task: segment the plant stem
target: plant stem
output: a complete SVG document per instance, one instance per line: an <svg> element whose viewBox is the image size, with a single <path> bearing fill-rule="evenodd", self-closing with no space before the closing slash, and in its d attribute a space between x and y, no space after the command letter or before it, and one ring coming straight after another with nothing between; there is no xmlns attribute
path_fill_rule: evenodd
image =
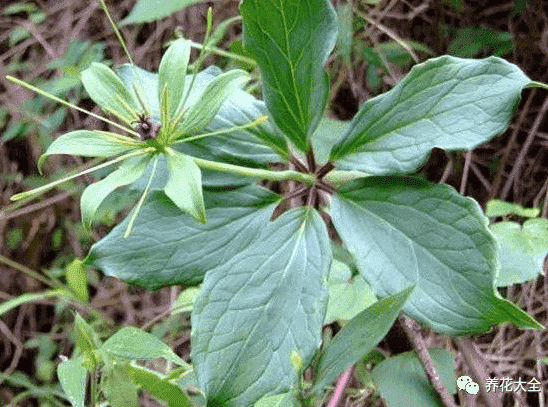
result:
<svg viewBox="0 0 548 407"><path fill-rule="evenodd" d="M221 171L253 178L261 179L265 179L273 181L277 181L294 180L311 185L315 184L315 178L314 174L306 174L291 170L283 171L273 171L240 166L192 157L196 164L201 168L217 171Z"/></svg>
<svg viewBox="0 0 548 407"><path fill-rule="evenodd" d="M6 78L8 80L33 91L43 96L51 99L59 103L87 114L89 115L121 129L127 132L137 135L132 129L107 119L75 105L57 97L46 92L38 88L16 78L8 75Z"/></svg>
<svg viewBox="0 0 548 407"><path fill-rule="evenodd" d="M420 327L417 322L407 317L403 317L402 324L407 335L413 344L417 352L420 361L424 369L429 381L440 396L443 404L446 407L457 407L451 395L445 386L435 366L433 361L428 352L425 341L422 337L420 330Z"/></svg>
<svg viewBox="0 0 548 407"><path fill-rule="evenodd" d="M219 48L211 46L205 46L205 47L201 44L195 42L191 42L191 46L200 49L205 49L205 51L209 51L216 54L237 60L257 67L257 62L254 60L234 53L225 51Z"/></svg>
<svg viewBox="0 0 548 407"><path fill-rule="evenodd" d="M76 174L57 180L38 188L28 191L22 192L14 195L9 199L14 200L19 200L25 198L29 196L33 196L45 192L59 184L86 174L114 164L120 161L130 158L146 154L153 149L140 149L138 150L134 150L128 153L117 158L106 162L97 166L89 168Z"/></svg>

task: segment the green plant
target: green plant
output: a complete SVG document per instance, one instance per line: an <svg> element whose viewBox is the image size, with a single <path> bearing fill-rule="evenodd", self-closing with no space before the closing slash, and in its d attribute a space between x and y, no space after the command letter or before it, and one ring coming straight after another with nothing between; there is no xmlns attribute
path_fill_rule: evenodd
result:
<svg viewBox="0 0 548 407"><path fill-rule="evenodd" d="M244 27L244 45L261 68L264 103L237 88L247 77L239 69L222 74L214 68L186 75L191 42L181 39L174 41L162 59L158 75L127 65L118 68L118 75L102 64L92 64L81 77L92 99L123 122L122 129L134 137L81 129L56 139L39 161L52 154L75 154L113 158L95 169L124 161L120 168L86 189L82 197L82 217L89 226L105 197L120 186L129 185L143 192L133 212L93 247L84 262L114 276L150 289L177 284L202 285L192 308L192 370L208 406L317 405L325 389L343 370L360 360L384 337L400 311L439 332L454 335L485 331L495 324L511 322L522 328L540 329L544 327L498 293L495 287L499 264L497 243L478 204L449 187L404 174L417 170L434 146L448 150L469 150L505 130L525 87L547 87L529 79L518 67L496 57L472 61L444 55L418 65L389 92L367 101L349 124L324 120L323 116L330 83L323 66L334 45L337 27L334 10L328 0L244 0L240 6ZM160 385L169 387L160 397L182 388L173 385L181 370L157 377L131 361L164 357L188 371L189 367L141 331L126 327L102 344L83 319L77 317L78 351L58 369L62 384L74 405L82 405L87 372L94 378L103 367L105 396L113 405L118 387L135 400L134 383L151 391ZM322 332L329 298L326 285L335 254L360 274L380 300L355 314L334 338L322 344ZM259 180L278 181L286 192L283 197L255 183ZM62 181L19 194L18 198L42 192ZM285 169L277 172L267 167L270 161L282 161ZM327 234L331 220L343 243ZM304 381L304 371L310 367L313 380ZM335 126L344 129L334 137L331 131ZM79 282L83 274L75 269L73 274ZM438 397L430 397L431 405L439 405ZM76 290L85 300L86 290Z"/></svg>
<svg viewBox="0 0 548 407"><path fill-rule="evenodd" d="M543 271L543 264L548 252L548 220L544 218L539 218L540 209L536 208L527 209L518 204L510 203L494 199L488 202L485 213L490 218L503 217L502 221L491 223L490 228L495 235L498 243L501 268L496 280L497 286L501 287L520 283L537 278ZM525 219L523 225L509 218L518 217Z"/></svg>

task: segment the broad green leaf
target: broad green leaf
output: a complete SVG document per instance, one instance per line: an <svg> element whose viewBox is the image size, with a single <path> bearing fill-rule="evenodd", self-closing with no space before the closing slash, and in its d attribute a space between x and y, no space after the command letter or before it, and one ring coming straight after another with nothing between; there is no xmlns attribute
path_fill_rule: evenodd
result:
<svg viewBox="0 0 548 407"><path fill-rule="evenodd" d="M232 70L215 77L205 88L201 97L197 102L190 106L178 130L182 133L199 130L207 126L211 121L225 101L250 78L247 72L238 69Z"/></svg>
<svg viewBox="0 0 548 407"><path fill-rule="evenodd" d="M443 55L414 66L410 73L390 91L365 102L353 120L347 132L331 153L331 160L338 160L336 168L361 171L377 175L412 172L424 161L432 148L436 147L448 150L470 150L505 130L519 101L522 89L531 83L530 79L516 66L496 57L479 60L463 59Z"/></svg>
<svg viewBox="0 0 548 407"><path fill-rule="evenodd" d="M192 313L192 358L200 387L206 394L208 405L239 406L251 405L265 395L272 395L287 391L298 382L298 375L291 363L291 354L295 351L301 355L305 366L309 363L321 343L321 329L324 319L327 302L327 291L323 284L329 270L331 259L330 245L324 222L316 211L309 208L297 208L284 213L281 217L263 227L263 233L231 259L208 272Z"/></svg>
<svg viewBox="0 0 548 407"><path fill-rule="evenodd" d="M348 265L334 259L327 282L327 286L329 290L329 299L326 316L325 324L329 324L336 320L350 320L358 314L376 301L376 299L371 289L360 275L353 279Z"/></svg>
<svg viewBox="0 0 548 407"><path fill-rule="evenodd" d="M131 138L114 133L103 131L76 130L65 134L55 140L40 158L38 162L38 168L40 173L44 162L48 156L59 154L76 155L87 157L108 157L125 153L140 146L139 142Z"/></svg>
<svg viewBox="0 0 548 407"><path fill-rule="evenodd" d="M324 388L334 381L345 369L356 363L371 351L384 337L388 332L414 289L413 285L398 293L377 302L360 313L346 324L326 346L323 350L318 363L314 387L319 394Z"/></svg>
<svg viewBox="0 0 548 407"><path fill-rule="evenodd" d="M499 287L520 283L537 278L543 271L543 264L545 259L548 254L548 220L544 218L529 219L522 226L515 222L501 222L491 225L491 229L496 237L500 246L499 257L500 255L501 270L497 276L496 283Z"/></svg>
<svg viewBox="0 0 548 407"><path fill-rule="evenodd" d="M254 407L301 407L302 405L291 391L286 393L280 394L272 396L267 396L260 399L254 404Z"/></svg>
<svg viewBox="0 0 548 407"><path fill-rule="evenodd" d="M333 196L332 215L335 226L342 239L355 256L362 276L370 285L379 298L396 293L411 284L417 284L416 289L404 308L405 313L438 331L452 335L485 331L492 325L504 322L512 322L521 328L542 328L534 319L511 303L501 298L493 286L499 268L496 241L489 229L481 208L473 199L461 196L451 187L426 181L419 178L400 176L370 177L355 181L343 187Z"/></svg>
<svg viewBox="0 0 548 407"><path fill-rule="evenodd" d="M186 367L189 365L175 354L171 348L156 337L138 328L130 326L126 326L110 337L102 346L102 350L107 352L115 356L127 359L147 360L163 358L177 365Z"/></svg>
<svg viewBox="0 0 548 407"><path fill-rule="evenodd" d="M82 358L76 359L68 359L61 362L58 366L57 373L62 389L73 407L84 407L85 395L86 391L87 371L82 365Z"/></svg>
<svg viewBox="0 0 548 407"><path fill-rule="evenodd" d="M190 55L191 45L191 41L182 38L173 42L163 56L159 67L158 78L159 84L158 88L160 93L165 87L169 89L169 103L170 109L169 113L170 119L174 119L178 109L183 100L185 89L185 79Z"/></svg>
<svg viewBox="0 0 548 407"><path fill-rule="evenodd" d="M187 394L176 385L165 379L165 377L159 373L143 367L130 364L125 367L128 375L137 384L142 388L161 400L165 401L169 407L192 407L193 405Z"/></svg>
<svg viewBox="0 0 548 407"><path fill-rule="evenodd" d="M351 122L332 119L327 117L323 117L318 126L312 138L312 143L317 161L322 164L327 162L329 158L331 149L344 134L350 123Z"/></svg>
<svg viewBox="0 0 548 407"><path fill-rule="evenodd" d="M101 388L107 399L112 407L139 407L138 402L138 387L129 376L127 372L127 368L122 364L116 363L105 369L101 379Z"/></svg>
<svg viewBox="0 0 548 407"><path fill-rule="evenodd" d="M65 267L65 274L69 287L73 290L75 294L81 301L85 302L89 302L89 294L87 284L87 280L86 271L83 265L83 261L79 259L75 259Z"/></svg>
<svg viewBox="0 0 548 407"><path fill-rule="evenodd" d="M119 187L127 185L134 182L142 176L150 160L150 157L141 157L139 158L129 159L123 162L118 169L109 174L107 177L88 186L84 191L81 198L81 210L83 223L86 227L91 228L92 221L95 219L95 215L99 207L109 194Z"/></svg>
<svg viewBox="0 0 548 407"><path fill-rule="evenodd" d="M521 205L516 203L507 202L495 199L493 199L487 202L485 213L487 217L501 217L511 215L515 215L532 218L537 217L540 213L540 208L525 208Z"/></svg>
<svg viewBox="0 0 548 407"><path fill-rule="evenodd" d="M386 359L372 369L372 374L382 396L391 407L419 406L424 407L444 407L436 391L428 380L420 361L414 352L407 352ZM428 351L445 386L451 394L456 394L456 389L455 363L452 354L444 349L431 348Z"/></svg>
<svg viewBox="0 0 548 407"><path fill-rule="evenodd" d="M193 217L201 223L205 223L206 219L205 208L202 193L202 189L200 168L195 164L191 157L185 155L171 150L171 153L166 154L166 160L170 175L164 190L166 194L180 209Z"/></svg>
<svg viewBox="0 0 548 407"><path fill-rule="evenodd" d="M163 192L154 192L143 206L135 224L131 235L126 239L122 238L128 219L117 226L105 237L94 245L85 261L101 269L104 273L150 289L156 289L163 286L180 284L195 285L202 281L206 272L228 261L252 242L268 222L278 196L259 186L246 186L231 190L215 192L204 190L205 203L208 208L208 223L198 225L195 220L182 212Z"/></svg>
<svg viewBox="0 0 548 407"><path fill-rule="evenodd" d="M97 62L92 62L90 66L82 72L82 82L85 89L93 101L99 105L103 110L114 115L127 124L129 124L138 118L137 113L142 110L139 106L137 99L134 98L133 94L128 91L119 77L109 68L105 65Z"/></svg>
<svg viewBox="0 0 548 407"><path fill-rule="evenodd" d="M260 0L245 0L239 5L244 24L243 31L244 45L258 63L262 73L263 93L265 102L276 124L299 149L306 151L309 143L308 139L314 131L323 115L329 88L329 79L323 67L335 44L337 29L336 14L329 0L274 0L265 2Z"/></svg>
<svg viewBox="0 0 548 407"><path fill-rule="evenodd" d="M138 0L128 16L119 23L123 25L142 23L157 20L170 15L180 10L193 4L202 2L205 0L172 0L168 1L160 0Z"/></svg>

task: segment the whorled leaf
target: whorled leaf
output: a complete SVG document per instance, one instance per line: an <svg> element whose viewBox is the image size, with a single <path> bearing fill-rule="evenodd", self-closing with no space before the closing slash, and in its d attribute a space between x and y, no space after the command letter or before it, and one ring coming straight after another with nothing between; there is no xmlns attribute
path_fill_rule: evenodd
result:
<svg viewBox="0 0 548 407"><path fill-rule="evenodd" d="M122 186L128 185L134 182L142 176L150 160L150 157L140 157L123 161L119 168L111 173L105 178L90 185L83 192L80 203L83 223L86 227L90 228L98 208L108 195L116 189Z"/></svg>
<svg viewBox="0 0 548 407"><path fill-rule="evenodd" d="M82 82L86 91L94 102L107 112L114 115L127 124L132 124L130 123L138 118L136 112L141 110L136 99L132 93L128 91L121 79L109 68L105 65L100 63L92 62L90 66L82 72Z"/></svg>
<svg viewBox="0 0 548 407"><path fill-rule="evenodd" d="M272 124L268 122L257 127L198 139L182 144L177 144L174 148L185 153L202 158L238 164L263 167L265 162L278 161L281 157L288 157L288 148L284 137L276 132ZM199 134L244 125L268 113L265 104L237 87L225 101L206 128L195 133ZM117 71L128 89L132 90L137 75L145 92L145 102L150 110L155 123L160 125L160 109L158 95L158 75L126 64L119 67ZM211 81L223 72L215 66L211 66L197 74L185 105L190 106L198 102L205 89ZM192 81L192 75L187 75L185 89L189 88ZM204 175L204 183L208 177ZM241 184L247 183L242 180Z"/></svg>
<svg viewBox="0 0 548 407"><path fill-rule="evenodd" d="M303 207L289 211L265 227L262 234L227 262L208 272L192 313L192 358L200 387L205 391L208 405L239 406L251 405L263 396L287 391L296 384L299 377L291 362L291 356L296 352L302 359L305 367L319 347L327 300L327 290L323 284L329 270L332 257L326 229L323 220L315 210Z"/></svg>
<svg viewBox="0 0 548 407"><path fill-rule="evenodd" d="M182 210L202 223L206 223L206 218L204 202L202 192L201 174L200 169L190 157L170 149L166 155L166 161L170 174L164 190L167 196Z"/></svg>
<svg viewBox="0 0 548 407"><path fill-rule="evenodd" d="M185 92L185 79L190 55L191 45L191 41L182 38L173 42L163 56L160 63L158 75L158 88L160 93L165 88L169 88L169 103L170 109L169 113L170 119L174 119L180 105L182 103Z"/></svg>
<svg viewBox="0 0 548 407"><path fill-rule="evenodd" d="M128 152L139 147L139 142L131 138L114 133L103 131L76 130L65 134L55 140L41 157L38 162L38 167L40 174L44 162L49 156L59 154L75 155L89 157L108 157Z"/></svg>
<svg viewBox="0 0 548 407"><path fill-rule="evenodd" d="M413 171L423 162L432 148L436 147L448 150L470 150L505 130L514 113L514 109L520 99L521 90L532 82L517 66L495 57L478 60L441 56L417 65L390 91L365 102L353 120L347 132L331 151L331 161L337 161L336 168L361 171L375 175L400 174Z"/></svg>
<svg viewBox="0 0 548 407"><path fill-rule="evenodd" d="M142 93L141 97L146 108L150 113L155 124L160 124L160 113L159 96L158 73L152 73L141 68L128 64L124 64L117 67L116 71L127 90L129 92L137 99L136 88L138 92Z"/></svg>
<svg viewBox="0 0 548 407"><path fill-rule="evenodd" d="M101 269L105 274L116 277L149 289L156 289L164 286L180 284L193 285L200 283L206 272L228 261L251 243L269 221L270 216L278 199L277 195L261 187L251 185L229 190L210 191L204 190L204 198L208 220L207 224L198 224L194 219L182 212L163 192L157 191L152 193L143 205L129 237L124 240L123 235L128 223L126 219L101 240L95 243L85 261Z"/></svg>
<svg viewBox="0 0 548 407"><path fill-rule="evenodd" d="M213 78L207 85L198 101L192 105L188 107L188 111L185 115L178 130L181 133L192 131L199 130L208 125L224 102L240 87L249 79L249 75L245 71L237 69L238 70L231 70Z"/></svg>
<svg viewBox="0 0 548 407"><path fill-rule="evenodd" d="M496 240L488 228L487 221L476 201L460 195L448 185L435 184L418 178L399 176L380 177L369 177L355 181L343 187L333 197L332 215L335 226L342 239L355 256L362 276L371 286L378 297L390 296L411 284L418 285L404 308L405 313L438 331L452 335L484 331L492 325L504 322L512 322L522 328L542 328L532 317L501 297L494 287L498 264Z"/></svg>
<svg viewBox="0 0 548 407"><path fill-rule="evenodd" d="M306 152L309 142L309 138L322 118L329 88L329 80L323 66L335 44L337 29L336 14L329 0L273 0L269 1L245 0L239 5L244 24L243 30L244 46L258 62L262 76L264 100L276 124L299 149Z"/></svg>

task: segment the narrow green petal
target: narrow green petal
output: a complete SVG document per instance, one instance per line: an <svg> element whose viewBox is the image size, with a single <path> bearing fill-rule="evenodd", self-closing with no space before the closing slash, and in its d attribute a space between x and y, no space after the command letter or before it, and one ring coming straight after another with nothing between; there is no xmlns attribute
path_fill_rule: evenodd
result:
<svg viewBox="0 0 548 407"><path fill-rule="evenodd" d="M169 90L169 115L172 120L174 118L184 95L186 75L190 55L191 45L191 40L179 39L172 43L162 58L159 68L158 76L160 97L161 101L161 93L165 86Z"/></svg>
<svg viewBox="0 0 548 407"><path fill-rule="evenodd" d="M203 200L201 180L201 173L199 168L191 157L182 154L171 149L167 149L166 160L170 173L168 181L164 189L167 196L182 210L202 223L206 222L205 206Z"/></svg>
<svg viewBox="0 0 548 407"><path fill-rule="evenodd" d="M127 160L118 169L114 171L102 180L88 186L84 191L81 198L81 210L83 222L86 227L90 228L95 216L96 212L100 205L109 194L119 187L132 183L141 177L150 161L150 157L140 157Z"/></svg>
<svg viewBox="0 0 548 407"><path fill-rule="evenodd" d="M249 75L245 71L236 69L222 74L216 77L208 84L199 101L190 108L187 114L178 130L178 133L202 129L207 126L216 114L224 102L240 87L249 80Z"/></svg>
<svg viewBox="0 0 548 407"><path fill-rule="evenodd" d="M40 187L32 190L19 193L14 195L10 198L12 201L16 201L22 199L35 195L39 195L47 191L60 184L85 174L93 172L129 158L149 153L151 149L137 149L122 156L85 170L61 179L55 181Z"/></svg>
<svg viewBox="0 0 548 407"><path fill-rule="evenodd" d="M126 87L119 77L109 68L103 64L93 62L87 69L82 72L82 82L87 92L92 99L106 111L113 114L126 123L129 124L138 118L137 112L140 111L138 102L131 92Z"/></svg>
<svg viewBox="0 0 548 407"><path fill-rule="evenodd" d="M150 189L153 179L155 175L158 162L159 154L155 154L153 158L153 164L151 173L147 185L135 207L131 216L125 232L123 236L125 238L129 237L132 231L134 223L140 211L146 197Z"/></svg>
<svg viewBox="0 0 548 407"><path fill-rule="evenodd" d="M60 154L77 155L87 157L107 157L124 153L139 146L139 142L131 138L114 133L102 131L77 130L63 135L54 141L40 158L38 164L39 171L42 172L42 166L46 158L51 155Z"/></svg>

